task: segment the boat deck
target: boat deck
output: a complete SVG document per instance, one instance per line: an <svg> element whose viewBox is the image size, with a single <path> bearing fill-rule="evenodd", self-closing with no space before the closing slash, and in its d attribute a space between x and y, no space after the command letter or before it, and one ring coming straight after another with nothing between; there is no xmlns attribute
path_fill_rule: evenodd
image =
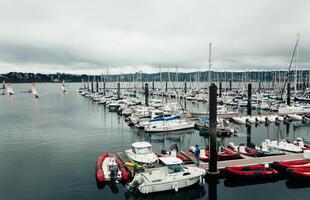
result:
<svg viewBox="0 0 310 200"><path fill-rule="evenodd" d="M241 159L230 160L224 161L217 161L218 169L223 169L227 167L238 166L254 165L258 164L267 163L271 163L276 161L280 162L283 161L300 160L304 159L302 153L291 153L289 154L273 156L260 157L256 158L257 157L251 157L242 155L243 158ZM200 162L200 167L207 169L208 169L209 163L205 162Z"/></svg>

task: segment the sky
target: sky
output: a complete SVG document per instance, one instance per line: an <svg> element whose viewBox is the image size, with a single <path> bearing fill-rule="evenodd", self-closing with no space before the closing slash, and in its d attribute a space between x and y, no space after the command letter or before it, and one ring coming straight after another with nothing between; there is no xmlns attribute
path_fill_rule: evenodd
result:
<svg viewBox="0 0 310 200"><path fill-rule="evenodd" d="M160 71L176 71L176 65L179 72L208 70L209 48L209 43L212 43L211 60L211 69L218 71L280 70L288 68L292 52L297 39L297 34L300 34L297 64L298 69L310 69L310 0L304 0L213 0L94 0L0 0L0 73L15 71L21 72L50 73L61 72L78 74L82 73L93 74L107 73L107 67L110 74L138 72L151 73Z"/></svg>

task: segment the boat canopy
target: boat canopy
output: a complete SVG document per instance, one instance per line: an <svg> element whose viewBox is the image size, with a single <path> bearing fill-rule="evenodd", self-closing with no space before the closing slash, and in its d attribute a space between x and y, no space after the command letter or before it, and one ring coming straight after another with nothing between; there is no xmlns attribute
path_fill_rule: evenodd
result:
<svg viewBox="0 0 310 200"><path fill-rule="evenodd" d="M149 143L147 142L146 142L136 142L132 144L132 147L135 148L148 148L153 146Z"/></svg>
<svg viewBox="0 0 310 200"><path fill-rule="evenodd" d="M183 163L182 160L176 157L161 157L159 158L161 162L162 162L166 165L172 165L181 164Z"/></svg>

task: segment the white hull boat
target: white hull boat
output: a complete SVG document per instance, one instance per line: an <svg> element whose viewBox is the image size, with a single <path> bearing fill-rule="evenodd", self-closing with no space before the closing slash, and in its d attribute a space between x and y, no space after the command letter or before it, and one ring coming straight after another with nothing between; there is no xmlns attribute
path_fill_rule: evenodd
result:
<svg viewBox="0 0 310 200"><path fill-rule="evenodd" d="M158 159L157 155L152 151L152 146L150 143L146 142L136 142L132 144L132 149L126 150L125 151L125 152L129 159L140 164L151 164L157 161Z"/></svg>
<svg viewBox="0 0 310 200"><path fill-rule="evenodd" d="M268 139L266 139L265 142L267 145L269 147L285 151L297 153L301 153L303 150L302 148L295 145L291 143L289 143L283 140L284 141L271 141Z"/></svg>
<svg viewBox="0 0 310 200"><path fill-rule="evenodd" d="M166 191L171 190L177 191L182 188L188 187L197 183L204 183L205 170L201 168L195 167L185 167L180 159L173 157L162 157L158 160L164 165L161 167L149 169L146 169L145 172L137 174L129 185L129 188L137 188L141 193L146 194L150 193Z"/></svg>
<svg viewBox="0 0 310 200"><path fill-rule="evenodd" d="M145 126L145 131L148 132L165 132L181 130L185 129L189 129L194 128L195 124L196 123L192 121L188 121L183 119L178 119L180 120L163 121L160 123L152 124L148 124L150 125Z"/></svg>

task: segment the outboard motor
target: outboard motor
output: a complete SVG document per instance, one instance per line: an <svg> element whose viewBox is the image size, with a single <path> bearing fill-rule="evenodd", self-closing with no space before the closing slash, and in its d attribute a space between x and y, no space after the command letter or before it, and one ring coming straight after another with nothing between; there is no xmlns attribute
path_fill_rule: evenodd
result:
<svg viewBox="0 0 310 200"><path fill-rule="evenodd" d="M268 126L269 124L269 122L268 117L265 117L265 126Z"/></svg>
<svg viewBox="0 0 310 200"><path fill-rule="evenodd" d="M289 120L288 116L285 116L284 119L284 124L289 124Z"/></svg>
<svg viewBox="0 0 310 200"><path fill-rule="evenodd" d="M251 123L249 119L247 117L246 122L246 126L251 126Z"/></svg>
<svg viewBox="0 0 310 200"><path fill-rule="evenodd" d="M276 117L275 120L275 125L278 126L280 125L280 121L278 117Z"/></svg>
<svg viewBox="0 0 310 200"><path fill-rule="evenodd" d="M302 123L306 123L306 118L303 114L302 119Z"/></svg>
<svg viewBox="0 0 310 200"><path fill-rule="evenodd" d="M118 177L116 176L118 176L118 172L119 170L117 166L115 165L110 169L111 175L111 179L112 181L116 181Z"/></svg>
<svg viewBox="0 0 310 200"><path fill-rule="evenodd" d="M131 191L136 188L143 183L143 179L141 175L140 174L136 174L134 177L134 178L128 185L127 189L129 189Z"/></svg>

